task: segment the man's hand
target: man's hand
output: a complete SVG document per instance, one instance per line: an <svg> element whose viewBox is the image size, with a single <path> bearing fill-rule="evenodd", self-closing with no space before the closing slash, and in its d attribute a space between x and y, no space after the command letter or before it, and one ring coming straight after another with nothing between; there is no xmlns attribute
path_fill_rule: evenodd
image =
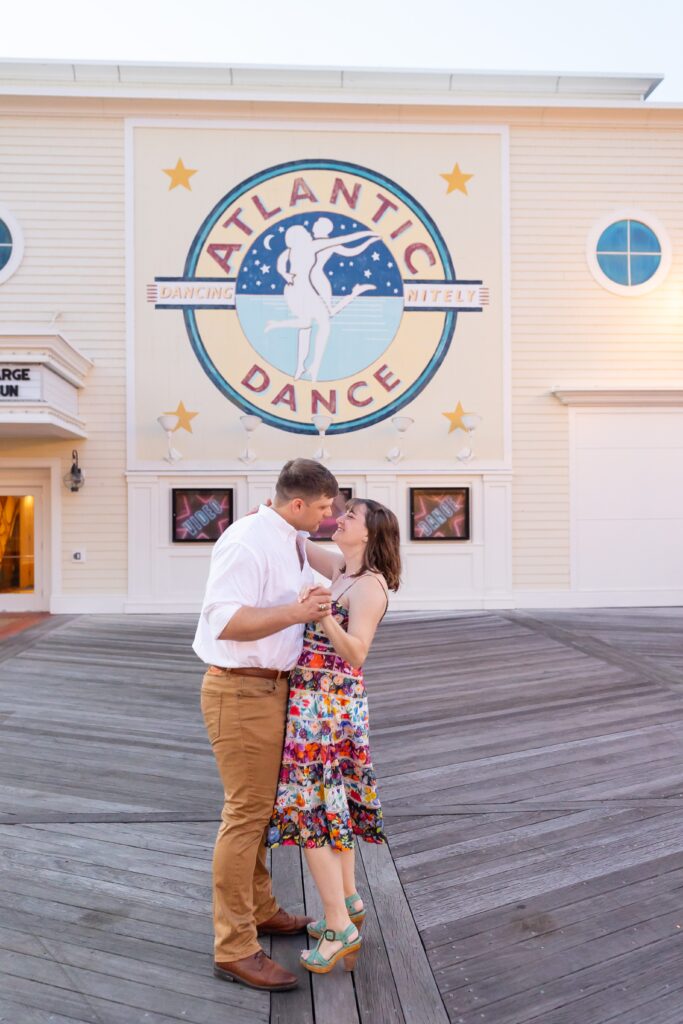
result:
<svg viewBox="0 0 683 1024"><path fill-rule="evenodd" d="M329 613L331 602L331 591L321 586L305 587L299 597L296 607L298 611L296 622L305 623L314 620L319 620Z"/></svg>
<svg viewBox="0 0 683 1024"><path fill-rule="evenodd" d="M301 592L306 595L290 603L268 608L261 608L244 606L237 610L219 636L219 639L244 642L250 642L264 638L296 624L302 624L314 620L319 620L328 615L331 604L331 591L323 587L313 587Z"/></svg>

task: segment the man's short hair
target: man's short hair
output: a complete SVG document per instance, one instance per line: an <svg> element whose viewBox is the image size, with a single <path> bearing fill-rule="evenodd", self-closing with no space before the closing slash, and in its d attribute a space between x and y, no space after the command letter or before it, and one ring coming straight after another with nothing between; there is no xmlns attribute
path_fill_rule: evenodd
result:
<svg viewBox="0 0 683 1024"><path fill-rule="evenodd" d="M331 472L320 463L314 460L299 458L286 462L281 471L276 486L276 498L279 503L286 503L298 497L309 501L324 497L335 498L339 492L337 480Z"/></svg>

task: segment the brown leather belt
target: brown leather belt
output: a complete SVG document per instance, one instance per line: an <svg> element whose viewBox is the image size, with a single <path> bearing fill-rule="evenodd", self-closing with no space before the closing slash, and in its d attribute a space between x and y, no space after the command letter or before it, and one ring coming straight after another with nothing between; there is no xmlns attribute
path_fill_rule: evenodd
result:
<svg viewBox="0 0 683 1024"><path fill-rule="evenodd" d="M243 667L237 668L229 668L213 665L209 665L208 670L210 674L218 674L222 675L231 674L242 676L260 678L272 679L276 680L287 675L287 670L280 670L264 668Z"/></svg>

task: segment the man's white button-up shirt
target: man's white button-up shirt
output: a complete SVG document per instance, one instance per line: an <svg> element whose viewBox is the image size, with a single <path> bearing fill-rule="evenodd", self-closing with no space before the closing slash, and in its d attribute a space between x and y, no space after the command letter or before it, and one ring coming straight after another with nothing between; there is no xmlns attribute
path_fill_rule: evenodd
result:
<svg viewBox="0 0 683 1024"><path fill-rule="evenodd" d="M314 584L314 576L305 556L305 533L296 530L271 508L261 505L257 513L244 517L229 527L214 546L204 601L193 645L194 650L203 662L228 668L249 667L288 670L296 664L302 647L304 624L296 624L257 641L239 641L218 639L233 615L243 606L263 608L287 604L296 600L302 587ZM300 562L297 545L303 553L303 567Z"/></svg>

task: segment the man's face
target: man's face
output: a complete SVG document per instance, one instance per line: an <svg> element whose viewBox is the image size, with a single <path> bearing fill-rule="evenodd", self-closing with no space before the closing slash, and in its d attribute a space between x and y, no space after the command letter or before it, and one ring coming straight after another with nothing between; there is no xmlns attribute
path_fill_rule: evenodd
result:
<svg viewBox="0 0 683 1024"><path fill-rule="evenodd" d="M332 511L334 499L326 496L321 496L313 500L295 499L293 503L296 522L296 528L313 533L317 531L323 519L332 515Z"/></svg>

